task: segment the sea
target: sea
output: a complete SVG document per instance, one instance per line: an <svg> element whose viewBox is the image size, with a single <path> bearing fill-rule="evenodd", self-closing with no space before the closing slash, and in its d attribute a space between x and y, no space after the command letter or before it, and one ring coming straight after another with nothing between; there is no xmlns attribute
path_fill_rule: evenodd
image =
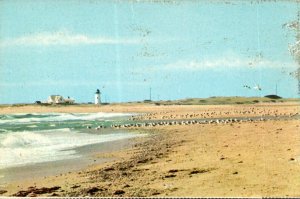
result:
<svg viewBox="0 0 300 199"><path fill-rule="evenodd" d="M116 130L109 128L112 123L121 123L127 120L134 113L106 113L100 112L98 113L41 113L19 114L10 114L0 115L0 170L9 168L55 161L80 158L83 154L78 152L80 147L102 143L109 143L113 141L132 138L144 135L126 130ZM94 129L100 125L107 128L98 130Z"/></svg>

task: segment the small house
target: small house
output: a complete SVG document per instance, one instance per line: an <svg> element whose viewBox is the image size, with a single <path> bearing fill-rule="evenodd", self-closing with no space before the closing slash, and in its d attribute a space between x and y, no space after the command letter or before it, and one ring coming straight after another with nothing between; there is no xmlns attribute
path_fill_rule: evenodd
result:
<svg viewBox="0 0 300 199"><path fill-rule="evenodd" d="M75 100L70 98L69 95L67 99L64 99L64 103L69 104L74 104Z"/></svg>

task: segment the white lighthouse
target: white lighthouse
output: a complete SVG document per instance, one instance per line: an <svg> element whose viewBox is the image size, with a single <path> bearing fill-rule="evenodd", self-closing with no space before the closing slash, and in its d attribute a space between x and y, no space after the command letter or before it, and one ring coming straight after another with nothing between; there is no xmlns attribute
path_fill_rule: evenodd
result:
<svg viewBox="0 0 300 199"><path fill-rule="evenodd" d="M99 89L98 88L95 94L95 104L100 104L101 102L100 95L101 93Z"/></svg>

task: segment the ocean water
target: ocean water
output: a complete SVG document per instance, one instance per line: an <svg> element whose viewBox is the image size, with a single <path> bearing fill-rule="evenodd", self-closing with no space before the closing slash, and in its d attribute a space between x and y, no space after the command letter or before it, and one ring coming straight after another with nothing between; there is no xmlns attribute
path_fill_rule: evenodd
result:
<svg viewBox="0 0 300 199"><path fill-rule="evenodd" d="M0 115L0 169L59 160L78 158L80 154L76 152L76 148L88 145L135 137L142 135L133 132L114 130L95 130L96 127L100 125L108 127L113 123L120 123L133 114L113 113L82 113L78 114L60 113L39 114L18 114ZM87 126L93 127L87 130Z"/></svg>

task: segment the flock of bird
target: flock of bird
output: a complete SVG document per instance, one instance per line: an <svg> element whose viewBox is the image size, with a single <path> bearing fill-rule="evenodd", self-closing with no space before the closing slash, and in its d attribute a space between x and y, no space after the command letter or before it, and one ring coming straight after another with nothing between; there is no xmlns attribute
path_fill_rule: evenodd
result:
<svg viewBox="0 0 300 199"><path fill-rule="evenodd" d="M258 84L253 87L254 90L257 90L261 91L262 89ZM248 89L252 89L252 87L248 85L244 85L243 87Z"/></svg>
<svg viewBox="0 0 300 199"><path fill-rule="evenodd" d="M131 116L128 120L128 123L122 124L114 124L110 125L110 128L126 128L149 127L161 126L182 125L207 124L223 124L244 122L263 121L274 119L277 119L281 117L285 117L289 118L292 117L299 116L299 110L295 108L288 111L281 111L277 109L251 108L235 110L218 111L208 110L200 112L189 113L183 114L173 114L173 111L168 111L149 113L144 114L135 116ZM99 130L108 127L104 125L100 125L95 128L95 130ZM91 127L89 126L86 128L91 129Z"/></svg>
<svg viewBox="0 0 300 199"><path fill-rule="evenodd" d="M228 119L219 119L201 120L197 120L177 121L159 121L145 122L139 123L119 124L114 124L110 126L113 128L117 128L144 127L167 126L178 125L185 125L204 124L224 124L233 123L246 122L261 121L265 121L270 119L261 118L257 119L250 119L252 118L244 119L230 118Z"/></svg>
<svg viewBox="0 0 300 199"><path fill-rule="evenodd" d="M245 117L262 116L260 117L271 116L277 117L284 116L293 116L299 113L298 109L289 110L289 112L276 109L275 110L262 108L247 108L243 109L235 109L222 111L212 110L207 110L190 112L179 114L174 114L173 111L156 112L152 113L143 114L143 115L132 116L129 120L137 121L144 120L161 120L182 119L196 119L215 118L220 117L218 118L227 117Z"/></svg>

